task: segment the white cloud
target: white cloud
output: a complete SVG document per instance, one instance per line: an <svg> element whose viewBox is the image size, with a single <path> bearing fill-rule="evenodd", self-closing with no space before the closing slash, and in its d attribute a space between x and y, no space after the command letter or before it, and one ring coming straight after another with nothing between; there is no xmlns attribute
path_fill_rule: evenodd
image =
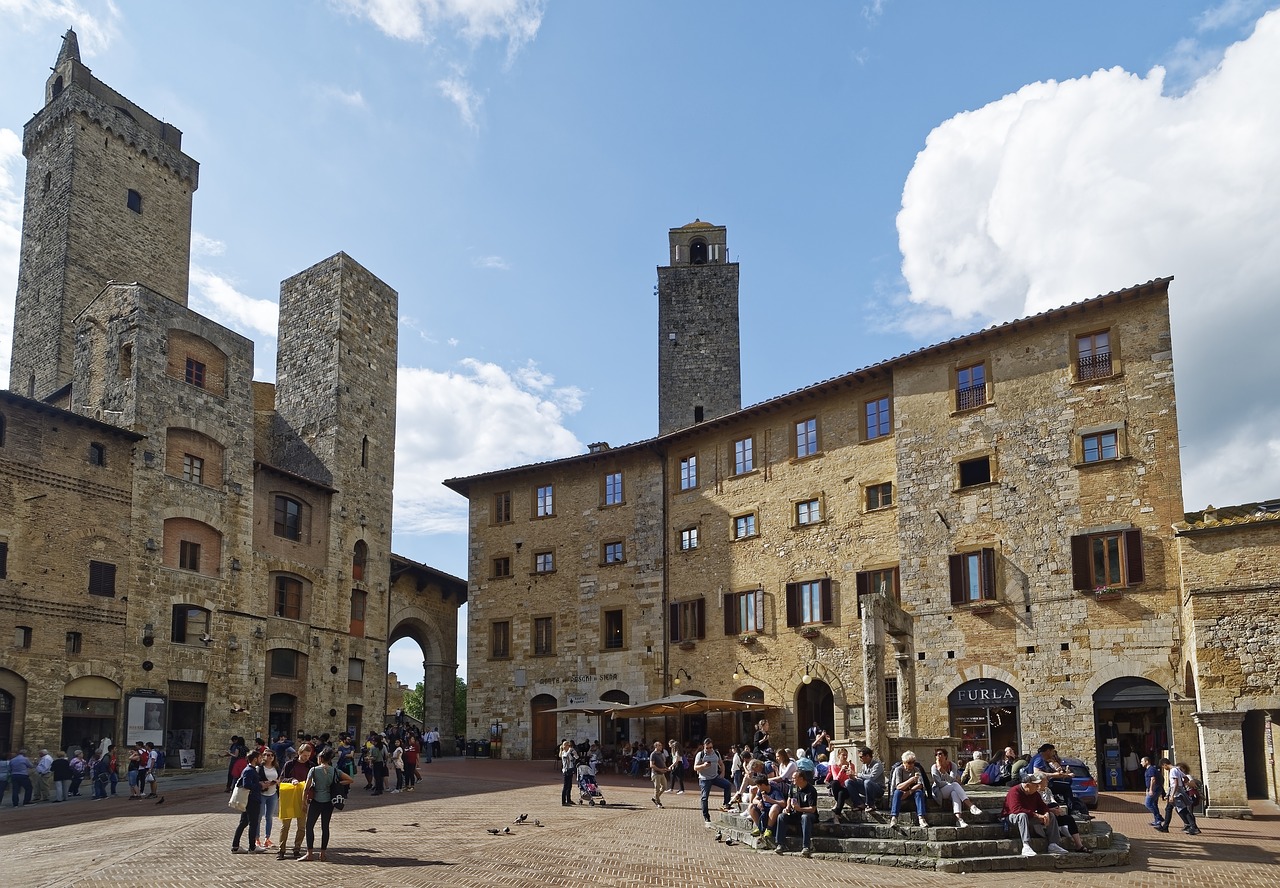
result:
<svg viewBox="0 0 1280 888"><path fill-rule="evenodd" d="M563 426L564 417L580 409L582 393L573 387L555 387L553 379L530 364L512 373L492 364L466 358L453 373L401 366L398 381L395 504L395 522L398 533L467 532L467 501L440 484L445 479L568 456L586 451L582 444Z"/></svg>
<svg viewBox="0 0 1280 888"><path fill-rule="evenodd" d="M193 264L189 270L192 292L191 308L215 321L253 338L254 332L272 338L277 335L279 314L278 304L272 300L256 299L238 291L232 282L203 267Z"/></svg>
<svg viewBox="0 0 1280 888"><path fill-rule="evenodd" d="M883 15L885 0L872 0L872 2L863 5L862 10L862 14L864 18L869 24L873 25L877 24Z"/></svg>
<svg viewBox="0 0 1280 888"><path fill-rule="evenodd" d="M1223 0L1225 1L1202 12L1195 20L1197 30L1203 32L1238 27L1250 23L1262 12L1266 5L1265 0Z"/></svg>
<svg viewBox="0 0 1280 888"><path fill-rule="evenodd" d="M197 231L192 231L191 252L193 256L222 256L225 251L225 243L216 239L207 236Z"/></svg>
<svg viewBox="0 0 1280 888"><path fill-rule="evenodd" d="M905 184L898 227L909 300L918 306L915 322L932 312L965 325L1020 316L1164 275L1176 275L1171 295L1187 507L1280 496L1280 460L1242 460L1240 453L1272 453L1280 440L1280 416L1270 367L1275 330L1280 328L1280 249L1280 109L1273 90L1280 79L1280 12L1261 18L1252 35L1227 49L1220 64L1178 97L1163 94L1163 69L1155 68L1144 77L1115 69L1068 81L1031 84L982 108L951 118L932 131Z"/></svg>
<svg viewBox="0 0 1280 888"><path fill-rule="evenodd" d="M472 130L478 130L476 115L483 102L483 98L477 95L468 82L459 75L437 81L437 86L441 94L456 106L465 125Z"/></svg>
<svg viewBox="0 0 1280 888"><path fill-rule="evenodd" d="M545 0L341 0L341 4L351 12L369 19L387 35L401 40L431 42L445 29L451 29L473 44L492 39L507 41L508 64L523 46L535 38L540 27L545 8Z"/></svg>
<svg viewBox="0 0 1280 888"><path fill-rule="evenodd" d="M322 88L322 95L337 102L355 108L362 108L366 107L366 102L360 90L347 91L335 86L330 85Z"/></svg>
<svg viewBox="0 0 1280 888"><path fill-rule="evenodd" d="M505 259L501 256L491 255L492 256L476 257L473 261L473 266L477 268L501 270L508 270L509 266Z"/></svg>
<svg viewBox="0 0 1280 888"><path fill-rule="evenodd" d="M0 127L0 387L7 386L10 363L12 339L12 322L14 314L20 250L23 183L21 172L24 167L21 150L21 138L12 130Z"/></svg>
<svg viewBox="0 0 1280 888"><path fill-rule="evenodd" d="M120 11L112 0L101 0L97 2L79 2L75 0L0 0L0 14L23 31L32 31L50 22L73 28L76 32L82 57L90 58L105 50L119 35L118 24L121 18Z"/></svg>

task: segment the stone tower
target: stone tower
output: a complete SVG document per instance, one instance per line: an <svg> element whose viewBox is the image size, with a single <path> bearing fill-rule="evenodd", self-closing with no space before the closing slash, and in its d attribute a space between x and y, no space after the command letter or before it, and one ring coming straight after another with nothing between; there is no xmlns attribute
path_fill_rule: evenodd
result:
<svg viewBox="0 0 1280 888"><path fill-rule="evenodd" d="M659 434L665 434L737 411L741 406L741 380L738 307L739 264L727 262L726 228L697 220L669 231L670 265L658 268L659 325L658 361L659 411Z"/></svg>
<svg viewBox="0 0 1280 888"><path fill-rule="evenodd" d="M68 31L46 84L44 105L24 128L23 151L27 164L19 278L9 387L29 397L48 399L60 394L72 379L75 319L108 282L139 282L183 306L187 302L191 231L192 194L197 187L199 165L181 151L181 131L156 118L97 79L81 61L75 31Z"/></svg>

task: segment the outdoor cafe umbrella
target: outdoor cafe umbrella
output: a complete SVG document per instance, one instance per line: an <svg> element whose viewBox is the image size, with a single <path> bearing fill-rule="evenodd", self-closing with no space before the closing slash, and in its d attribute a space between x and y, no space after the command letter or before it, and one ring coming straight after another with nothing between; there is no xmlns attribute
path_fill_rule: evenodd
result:
<svg viewBox="0 0 1280 888"><path fill-rule="evenodd" d="M598 700L563 706L545 710L547 712L592 715L605 715L611 710L623 705L617 702Z"/></svg>

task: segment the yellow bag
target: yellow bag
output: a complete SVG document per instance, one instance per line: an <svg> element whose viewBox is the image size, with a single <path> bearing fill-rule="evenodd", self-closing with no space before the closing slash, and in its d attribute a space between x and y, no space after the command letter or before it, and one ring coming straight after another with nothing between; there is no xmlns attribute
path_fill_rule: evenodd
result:
<svg viewBox="0 0 1280 888"><path fill-rule="evenodd" d="M281 783L279 787L280 802L278 816L279 820L302 819L305 813L304 798L304 784Z"/></svg>

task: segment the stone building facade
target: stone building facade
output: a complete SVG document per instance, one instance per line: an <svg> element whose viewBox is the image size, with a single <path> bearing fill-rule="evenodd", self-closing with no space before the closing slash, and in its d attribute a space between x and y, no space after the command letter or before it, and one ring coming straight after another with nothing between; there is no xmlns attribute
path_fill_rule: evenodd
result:
<svg viewBox="0 0 1280 888"><path fill-rule="evenodd" d="M418 639L436 675L456 668L456 608L466 599L463 581L391 554L391 523L396 405L397 293L342 252L282 282L276 384L253 382L253 343L186 307L191 205L198 166L181 151L181 135L97 80L81 62L70 31L46 88L45 105L25 127L28 170L11 381L17 391L0 396L0 748L81 746L107 736L116 741L150 740L197 765L217 765L217 752L231 734L361 731L381 726L386 709L387 646L402 636ZM452 713L452 675L446 693L427 698L428 713Z"/></svg>
<svg viewBox="0 0 1280 888"><path fill-rule="evenodd" d="M771 714L776 744L798 745L814 720L844 739L891 748L896 737L956 737L964 760L976 749L1033 748L1048 740L1089 763L1105 786L1123 787L1125 754L1170 754L1198 763L1206 713L1183 688L1184 579L1171 526L1184 519L1166 278L954 339L751 406L694 420L685 391L714 385L714 376L670 386L660 380L662 433L637 444L445 482L470 500L469 729L501 725L507 755L543 757L560 737L597 733L594 718L546 712L585 698L638 702L678 690L760 703L752 715L602 725L606 744L650 734L741 741L760 714ZM660 335L681 325L660 314ZM688 227L671 230L672 245L689 236Z"/></svg>

